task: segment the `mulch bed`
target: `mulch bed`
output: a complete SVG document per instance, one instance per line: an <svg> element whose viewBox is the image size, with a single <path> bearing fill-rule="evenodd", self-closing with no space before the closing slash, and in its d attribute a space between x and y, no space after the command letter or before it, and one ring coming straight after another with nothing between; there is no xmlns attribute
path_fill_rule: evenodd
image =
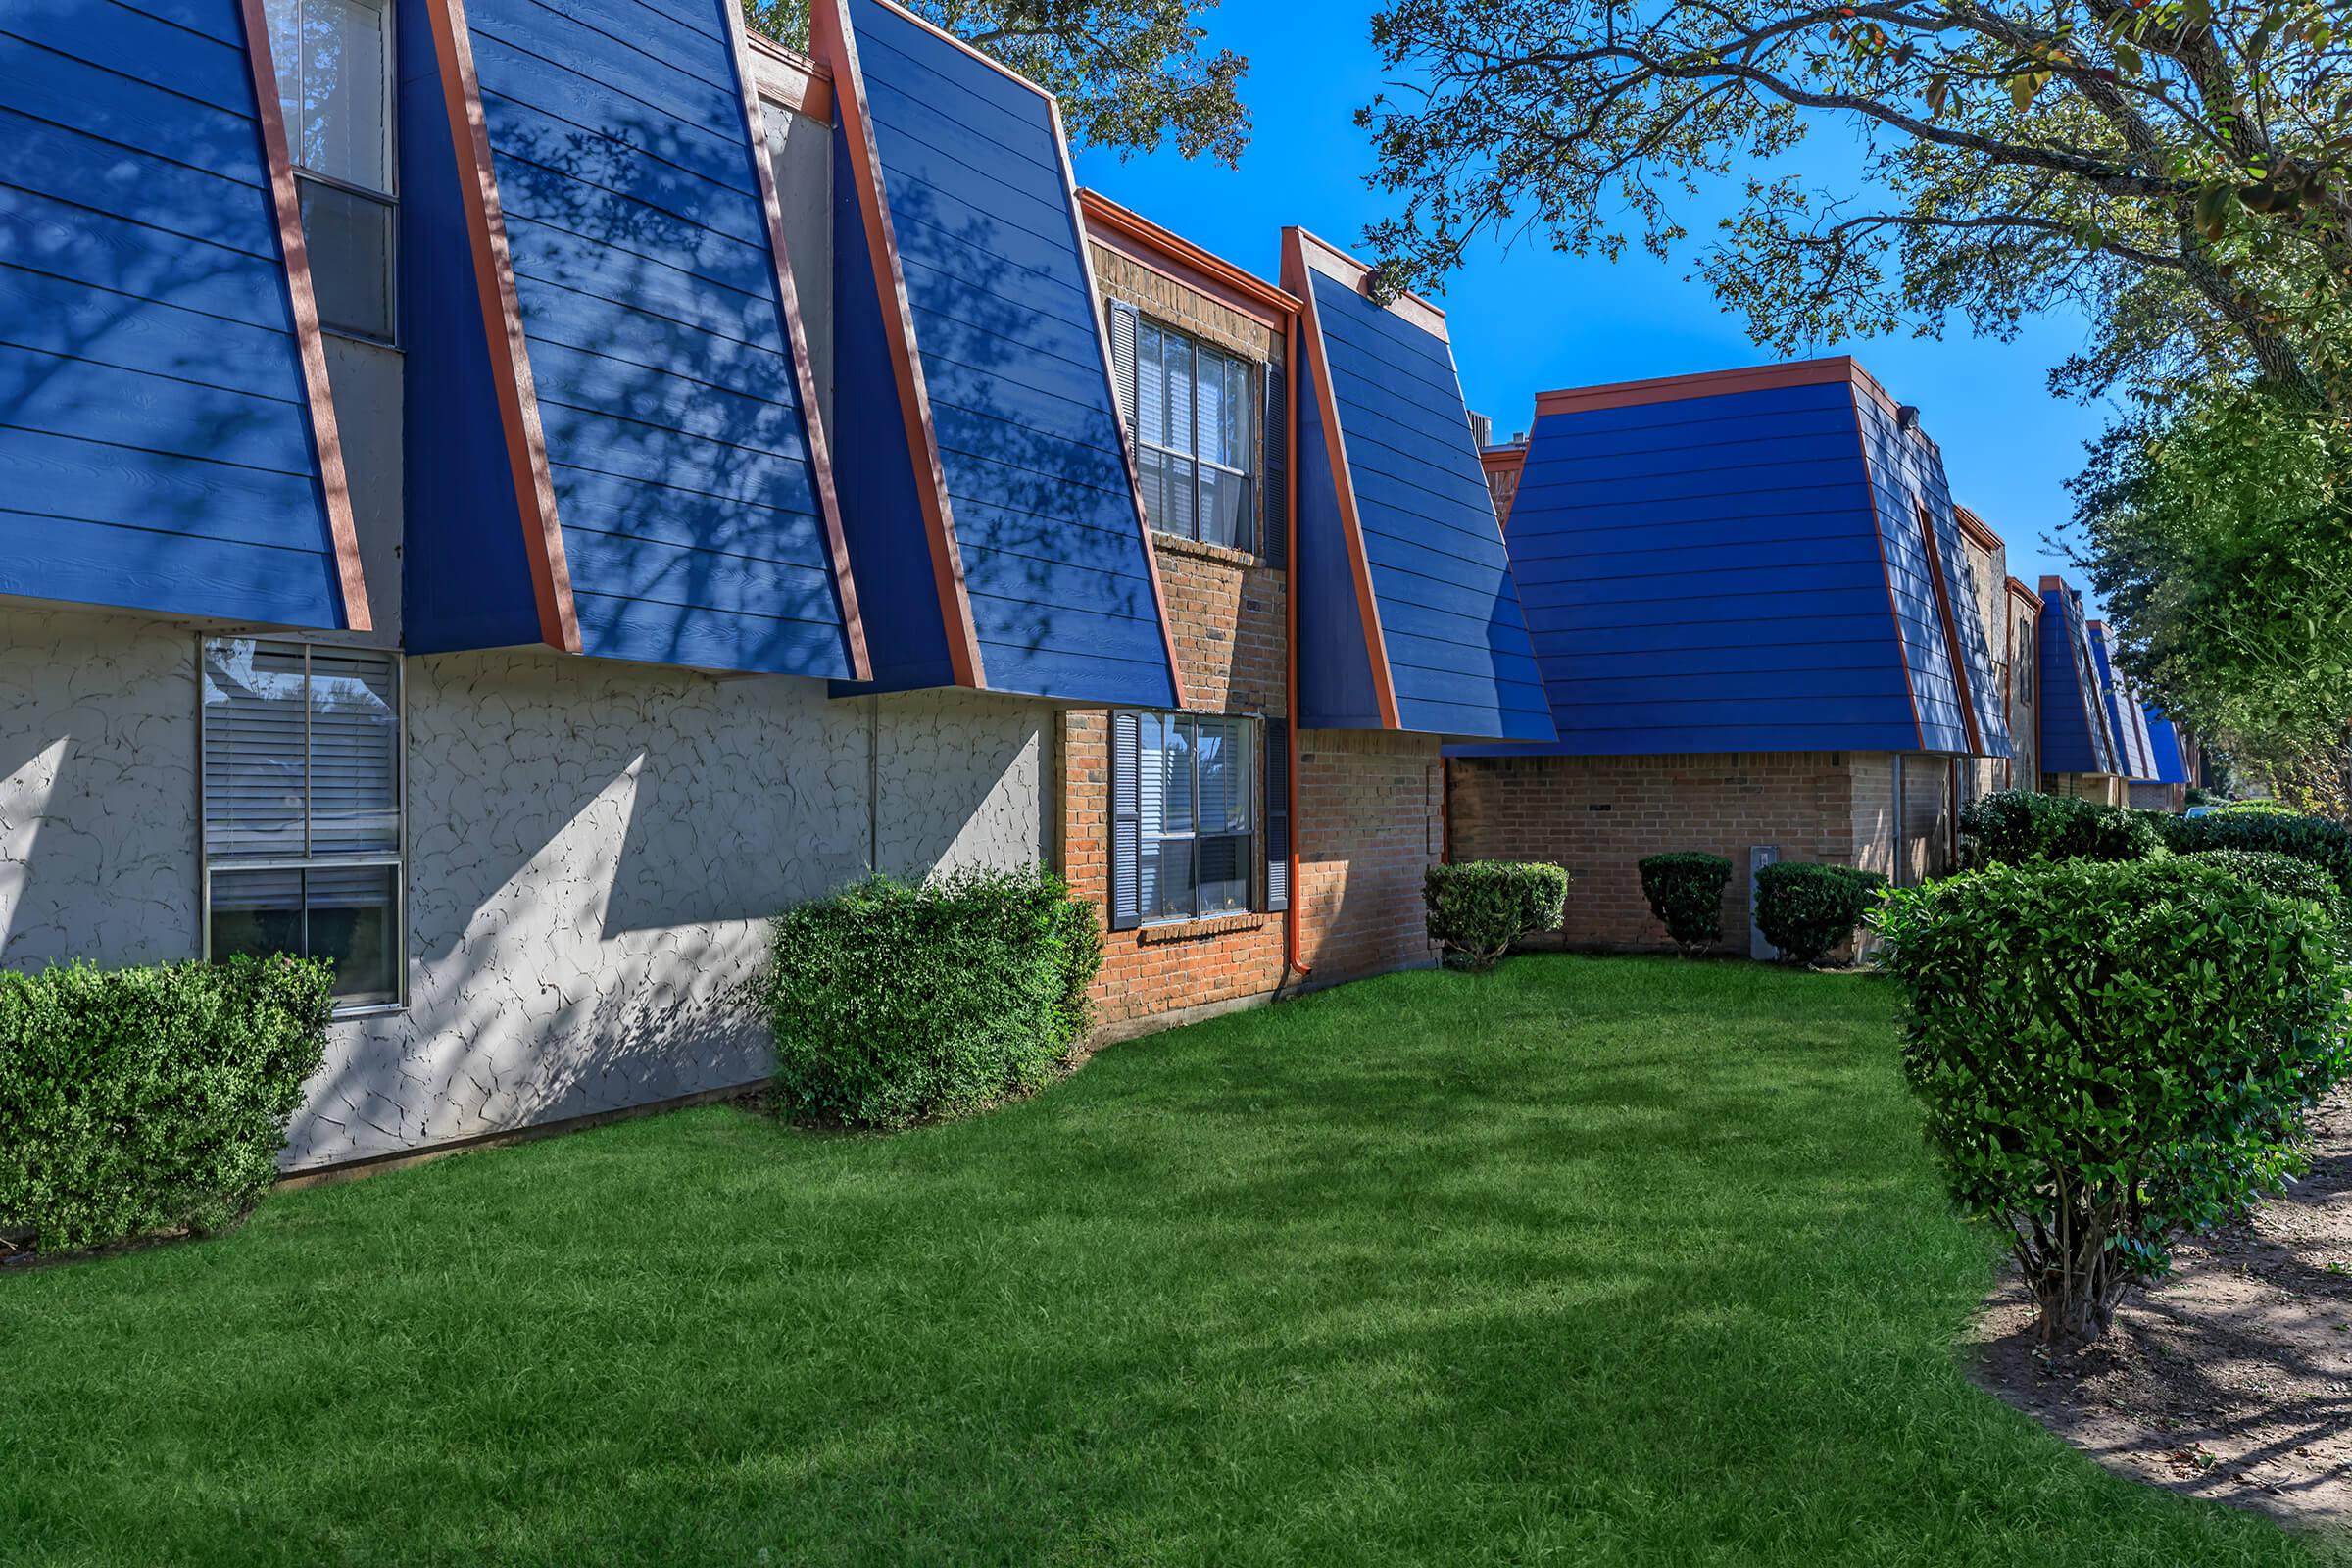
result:
<svg viewBox="0 0 2352 1568"><path fill-rule="evenodd" d="M2352 1529L2352 1094L2339 1093L2314 1114L2313 1171L2293 1189L2239 1225L2180 1247L2174 1275L2128 1299L2106 1339L2081 1351L2043 1353L2034 1340L2030 1299L2012 1277L1987 1301L1970 1344L1980 1383L2113 1469L2179 1492L2266 1512L2293 1524Z"/></svg>

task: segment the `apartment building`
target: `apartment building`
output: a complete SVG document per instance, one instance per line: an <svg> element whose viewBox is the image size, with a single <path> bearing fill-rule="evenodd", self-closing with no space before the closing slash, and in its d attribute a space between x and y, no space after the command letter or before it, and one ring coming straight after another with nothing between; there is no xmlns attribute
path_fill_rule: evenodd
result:
<svg viewBox="0 0 2352 1568"><path fill-rule="evenodd" d="M336 962L330 1057L293 1128L286 1163L316 1168L750 1084L766 1072L765 1030L750 1001L771 914L860 875L1048 863L1102 905L1112 936L1100 998L1112 1032L1428 958L1418 875L1442 851L1442 741L1550 738L1442 326L1419 302L1374 305L1352 262L1296 235L1297 274L1275 288L1074 187L1056 106L1036 86L881 0L818 0L807 59L747 35L732 0L128 0L99 28L70 0L31 0L0 17L0 963L127 962L288 951Z"/></svg>

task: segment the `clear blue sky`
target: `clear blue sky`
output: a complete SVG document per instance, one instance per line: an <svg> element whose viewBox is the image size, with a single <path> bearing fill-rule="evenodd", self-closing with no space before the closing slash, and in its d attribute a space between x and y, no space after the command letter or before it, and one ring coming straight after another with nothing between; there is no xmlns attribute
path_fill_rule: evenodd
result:
<svg viewBox="0 0 2352 1568"><path fill-rule="evenodd" d="M1353 250L1386 200L1362 182L1371 163L1368 139L1351 124L1352 112L1381 88L1380 64L1367 38L1371 0L1234 0L1206 16L1212 45L1234 48L1251 60L1244 91L1256 130L1238 172L1206 160L1189 164L1170 151L1125 161L1097 149L1075 149L1078 179L1219 255L1271 279L1278 274L1279 228L1294 222ZM1442 303L1471 408L1492 416L1499 439L1527 426L1538 390L1759 364L1768 359L1701 282L1686 281L1711 229L1711 214L1687 213L1693 241L1664 265L1634 245L1618 264L1555 254L1531 238L1505 252L1490 246L1450 281ZM2029 582L2066 566L2046 539L2072 513L2062 482L2081 467L2083 442L2103 428L2105 413L2051 397L2045 372L2081 343L2082 323L2069 317L2036 321L2013 344L1974 339L1959 322L1942 342L1897 337L1818 349L1853 353L1899 398L1922 408L1924 427L1940 443L1956 498L1978 510L2009 543L2011 572ZM1823 163L1838 160L1838 148L1822 146Z"/></svg>

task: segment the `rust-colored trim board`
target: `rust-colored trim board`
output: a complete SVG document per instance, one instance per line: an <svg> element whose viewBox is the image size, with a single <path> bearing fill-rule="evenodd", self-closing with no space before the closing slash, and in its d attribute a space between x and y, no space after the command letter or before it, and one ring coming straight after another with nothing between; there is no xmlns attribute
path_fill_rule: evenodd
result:
<svg viewBox="0 0 2352 1568"><path fill-rule="evenodd" d="M1299 228L1284 229L1283 270L1285 286L1302 300L1301 323L1305 366L1312 370L1326 446L1348 553L1377 704L1385 729L1399 730L1401 723L1349 468L1318 309L1311 289L1312 246L1321 245Z"/></svg>
<svg viewBox="0 0 2352 1568"><path fill-rule="evenodd" d="M1763 366L1644 379L1539 393L1536 400L1536 416L1595 411L1740 393L1850 382L1892 415L1902 406L1849 355Z"/></svg>
<svg viewBox="0 0 2352 1568"><path fill-rule="evenodd" d="M772 267L808 441L810 469L841 609L853 678L860 682L872 679L868 650L849 556L830 455L807 335L789 259L789 249L746 27L739 8L729 0L719 7L726 18L743 104L746 130L767 225Z"/></svg>
<svg viewBox="0 0 2352 1568"><path fill-rule="evenodd" d="M1205 292L1278 329L1301 308L1298 298L1092 189L1078 188L1076 194L1090 237L1171 275L1178 281Z"/></svg>
<svg viewBox="0 0 2352 1568"><path fill-rule="evenodd" d="M1284 288L1309 301L1312 289L1306 274L1319 271L1369 300L1370 269L1348 253L1299 227L1285 228ZM1382 307L1449 344L1445 310L1409 291ZM1291 271L1292 247L1286 236L1296 235L1300 271L1295 280Z"/></svg>
<svg viewBox="0 0 2352 1568"><path fill-rule="evenodd" d="M831 74L842 135L846 136L886 335L891 342L894 377L909 450L920 466L916 483L941 608L952 672L956 685L983 689L986 683L937 436L933 421L891 216L883 194L883 170L874 138L846 0L812 0L811 46Z"/></svg>
<svg viewBox="0 0 2352 1568"><path fill-rule="evenodd" d="M286 130L282 115L263 0L240 0L249 66L256 91L257 114L281 251L290 316L302 369L313 448L318 466L322 505L335 557L344 629L357 632L373 631L371 609L365 581L340 437Z"/></svg>
<svg viewBox="0 0 2352 1568"><path fill-rule="evenodd" d="M494 383L544 642L572 654L582 648L524 331L463 0L417 0L427 8L460 175L474 199L464 203Z"/></svg>

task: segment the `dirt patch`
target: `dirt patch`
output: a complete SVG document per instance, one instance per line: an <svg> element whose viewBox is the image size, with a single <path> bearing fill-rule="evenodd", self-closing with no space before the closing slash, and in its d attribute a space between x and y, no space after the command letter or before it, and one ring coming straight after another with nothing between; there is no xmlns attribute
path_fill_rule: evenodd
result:
<svg viewBox="0 0 2352 1568"><path fill-rule="evenodd" d="M1972 1335L1980 1382L2114 1470L2183 1493L2268 1512L2287 1522L2352 1531L2352 1094L2339 1093L2315 1113L2312 1173L2242 1225L2180 1246L2172 1277L2127 1300L2106 1340L2084 1351L2044 1357L2034 1343L2029 1298L2013 1277L1989 1300Z"/></svg>

